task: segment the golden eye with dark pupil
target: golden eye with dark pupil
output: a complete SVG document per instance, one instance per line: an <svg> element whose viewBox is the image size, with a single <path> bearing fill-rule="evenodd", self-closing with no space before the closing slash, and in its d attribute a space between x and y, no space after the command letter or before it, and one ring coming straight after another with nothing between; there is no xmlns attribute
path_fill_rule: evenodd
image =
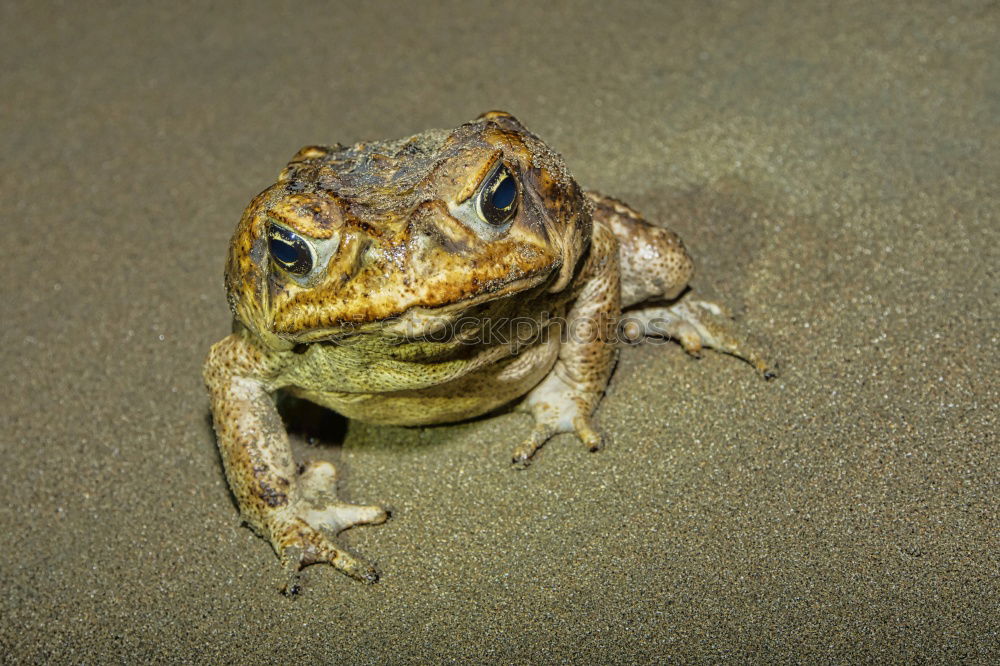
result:
<svg viewBox="0 0 1000 666"><path fill-rule="evenodd" d="M309 273L313 266L313 254L308 244L303 238L291 231L280 226L272 224L268 228L268 245L270 256L278 266L295 275L303 276Z"/></svg>
<svg viewBox="0 0 1000 666"><path fill-rule="evenodd" d="M516 211L518 187L514 177L505 165L500 164L486 180L477 197L477 213L482 220L493 225L501 225L508 221Z"/></svg>

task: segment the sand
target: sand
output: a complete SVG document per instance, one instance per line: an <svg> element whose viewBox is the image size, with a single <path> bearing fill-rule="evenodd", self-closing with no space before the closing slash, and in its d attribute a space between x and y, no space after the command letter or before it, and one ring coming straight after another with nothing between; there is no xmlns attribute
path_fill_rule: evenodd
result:
<svg viewBox="0 0 1000 666"><path fill-rule="evenodd" d="M95 4L14 2L0 8L4 257L2 262L0 534L0 650L9 662L653 663L675 661L996 662L1000 657L1000 554L997 348L1000 193L1000 7L991 2L868 3L488 3ZM447 427L407 429L337 421L296 434L297 454L338 463L343 497L392 506L389 524L347 531L342 541L377 564L383 579L367 587L323 566L306 569L298 598L281 597L282 572L268 544L240 525L216 452L200 369L207 347L230 329L221 276L228 240L243 208L302 144L387 138L460 123L494 107L509 110L563 154L580 183L617 196L680 233L699 262L694 288L728 303L782 363L782 376L766 383L738 360L713 353L694 361L674 345L626 347L597 418L608 445L592 455L567 435L551 441L525 473L509 469L509 452L531 429L526 416L507 414Z"/></svg>

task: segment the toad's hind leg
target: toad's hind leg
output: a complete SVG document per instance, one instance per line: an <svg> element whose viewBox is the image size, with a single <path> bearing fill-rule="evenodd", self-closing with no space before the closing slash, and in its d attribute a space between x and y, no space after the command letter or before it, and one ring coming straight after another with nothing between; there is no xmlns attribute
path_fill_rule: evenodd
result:
<svg viewBox="0 0 1000 666"><path fill-rule="evenodd" d="M621 272L621 305L623 309L648 300L673 300L685 289L694 271L693 262L679 236L670 230L651 225L645 221L639 213L620 201L588 191L587 196L594 206L594 219L603 223L611 229L618 241Z"/></svg>
<svg viewBox="0 0 1000 666"><path fill-rule="evenodd" d="M671 338L677 341L688 354L699 358L703 347L712 348L735 356L748 362L768 380L776 375L776 367L768 361L761 350L752 344L722 307L714 303L690 298L686 296L672 305L664 307L653 306L636 308L623 314L621 330L628 339L635 340L652 337Z"/></svg>
<svg viewBox="0 0 1000 666"><path fill-rule="evenodd" d="M622 202L588 191L587 196L594 205L594 217L609 227L618 239L620 256L622 308L631 308L623 312L621 331L627 338L668 337L677 340L690 355L699 356L703 347L713 348L745 360L752 365L767 379L775 375L774 366L735 323L722 306L698 299L689 291L681 296L693 274L693 262L679 236L671 231L650 225L640 214ZM654 301L670 303L652 305ZM649 305L638 305L649 301Z"/></svg>

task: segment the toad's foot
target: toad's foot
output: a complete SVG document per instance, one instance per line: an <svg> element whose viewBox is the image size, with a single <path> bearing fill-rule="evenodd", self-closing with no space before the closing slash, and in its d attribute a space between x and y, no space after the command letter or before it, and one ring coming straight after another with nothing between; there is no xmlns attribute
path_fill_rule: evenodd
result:
<svg viewBox="0 0 1000 666"><path fill-rule="evenodd" d="M553 370L518 406L516 410L530 412L535 420L534 431L513 452L512 461L517 468L527 468L534 453L550 438L560 433L574 433L590 451L599 450L602 439L591 424L590 415L601 396L600 392L588 391L575 387L573 382L562 377L559 372Z"/></svg>
<svg viewBox="0 0 1000 666"><path fill-rule="evenodd" d="M336 471L333 465L324 461L315 461L307 464L298 478L298 499L275 517L271 527L271 541L290 577L285 593L293 594L298 591L298 571L309 564L326 562L351 577L367 583L377 582L378 575L373 566L338 546L333 540L337 534L355 525L383 523L389 515L382 507L350 504L339 500L336 495Z"/></svg>
<svg viewBox="0 0 1000 666"><path fill-rule="evenodd" d="M714 303L686 297L668 307L646 307L628 311L622 314L622 331L628 339L637 340L643 337L668 337L677 340L685 351L695 357L700 356L703 347L709 347L743 359L755 367L765 379L771 379L777 375L776 365L766 360L762 352L750 342L746 334L738 327L724 308Z"/></svg>

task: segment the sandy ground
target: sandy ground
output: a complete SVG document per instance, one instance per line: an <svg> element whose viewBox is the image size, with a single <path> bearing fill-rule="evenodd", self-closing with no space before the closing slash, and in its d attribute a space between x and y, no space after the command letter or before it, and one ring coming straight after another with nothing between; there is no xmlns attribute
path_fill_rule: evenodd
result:
<svg viewBox="0 0 1000 666"><path fill-rule="evenodd" d="M998 231L1000 215L1000 7L995 3L655 3L644 5L413 3L406 9L383 3L126 7L21 2L0 8L3 227L2 372L0 649L5 661L123 661L409 663L504 663L795 660L987 662L1000 660L997 413ZM216 451L199 370L206 350L230 328L221 277L227 242L243 207L303 144L399 137L430 127L452 127L490 108L506 108L563 153L580 182L624 199L684 236L699 264L695 287L730 304L782 362L782 377L767 383L730 356L689 359L675 345L626 348L597 416L609 446L591 455L566 435L551 441L528 472L511 471L507 455L531 427L526 417L508 414L449 427L410 429L328 422L318 445L297 436L298 453L339 463L342 496L395 509L388 525L350 530L343 541L378 564L383 580L368 587L324 567L308 568L299 598L281 597L282 572L268 545L239 524Z"/></svg>

